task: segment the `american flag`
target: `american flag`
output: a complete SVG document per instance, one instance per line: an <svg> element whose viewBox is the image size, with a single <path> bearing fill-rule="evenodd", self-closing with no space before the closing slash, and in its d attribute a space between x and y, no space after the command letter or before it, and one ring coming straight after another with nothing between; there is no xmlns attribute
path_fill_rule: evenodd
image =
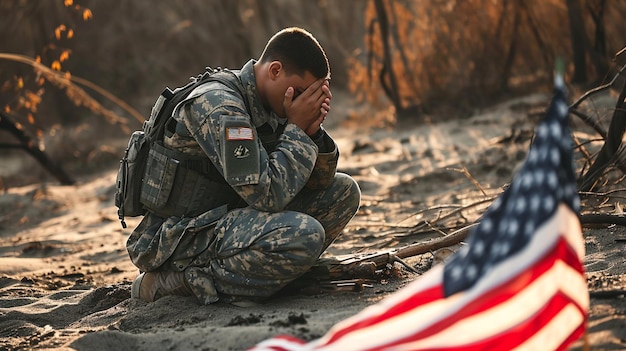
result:
<svg viewBox="0 0 626 351"><path fill-rule="evenodd" d="M510 187L491 205L467 240L467 244L443 265L436 266L404 288L353 316L336 324L321 338L308 342L284 335L263 341L250 350L257 351L360 350L564 350L585 332L589 298L583 266L584 246L578 214L580 205L574 175L571 134L568 123L568 107L562 75L556 74L555 79L555 94L545 117L538 126L526 160L512 180Z"/></svg>

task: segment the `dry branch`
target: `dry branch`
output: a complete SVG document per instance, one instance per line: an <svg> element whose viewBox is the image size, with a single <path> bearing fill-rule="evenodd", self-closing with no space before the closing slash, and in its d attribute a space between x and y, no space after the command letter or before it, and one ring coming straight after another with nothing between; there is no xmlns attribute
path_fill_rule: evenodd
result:
<svg viewBox="0 0 626 351"><path fill-rule="evenodd" d="M416 271L402 260L403 259L431 252L446 247L455 245L463 241L469 233L479 223L474 223L453 232L443 237L405 246L398 248L375 253L350 255L342 258L335 258L323 259L306 274L301 281L308 281L313 280L317 281L360 278L369 279L375 278L379 271L396 262L400 263L411 271Z"/></svg>
<svg viewBox="0 0 626 351"><path fill-rule="evenodd" d="M10 117L7 113L0 111L0 129L8 131L19 140L20 144L19 146L31 155L63 185L71 185L75 183L75 180L49 158L46 153L41 150L33 140L32 138L28 136L20 126L14 121ZM16 147L13 144L12 147Z"/></svg>
<svg viewBox="0 0 626 351"><path fill-rule="evenodd" d="M65 89L67 95L72 101L106 117L110 122L120 124L123 128L128 123L126 119L118 116L117 114L103 107L88 94L74 83L80 84L95 91L119 106L135 118L138 122L143 123L145 119L140 113L120 99L101 87L87 80L55 71L29 57L21 55L5 53L0 53L0 59L3 59L27 64L31 66L40 74L53 84L60 88Z"/></svg>

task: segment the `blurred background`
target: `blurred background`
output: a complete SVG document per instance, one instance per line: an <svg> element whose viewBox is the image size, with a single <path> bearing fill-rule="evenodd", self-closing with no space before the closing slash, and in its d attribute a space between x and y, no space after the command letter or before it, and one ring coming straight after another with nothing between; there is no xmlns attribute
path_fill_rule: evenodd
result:
<svg viewBox="0 0 626 351"><path fill-rule="evenodd" d="M394 128L398 125L433 123L443 119L466 118L484 107L512 97L535 92L548 92L552 86L552 73L557 57L564 58L568 83L575 89L585 90L607 81L620 69L615 56L626 44L626 1L589 0L291 0L188 0L184 1L146 0L89 1L67 0L0 0L0 189L38 182L63 180L50 169L67 174L67 183L83 175L116 168L130 132L138 128L164 86L181 86L207 66L239 68L249 59L258 57L269 37L283 27L300 26L315 34L331 61L333 104L342 115L337 117L346 128ZM37 154L46 159L50 167L42 167Z"/></svg>

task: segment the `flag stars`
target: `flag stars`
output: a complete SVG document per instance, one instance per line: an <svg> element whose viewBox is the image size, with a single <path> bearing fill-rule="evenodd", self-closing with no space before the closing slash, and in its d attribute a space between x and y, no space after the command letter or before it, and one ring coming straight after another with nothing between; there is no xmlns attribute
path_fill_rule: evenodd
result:
<svg viewBox="0 0 626 351"><path fill-rule="evenodd" d="M501 220L498 226L498 233L505 233L508 228L508 224L509 224L507 221L503 220L502 222Z"/></svg>
<svg viewBox="0 0 626 351"><path fill-rule="evenodd" d="M558 166L560 163L560 153L558 149L555 148L550 150L550 160L554 166Z"/></svg>
<svg viewBox="0 0 626 351"><path fill-rule="evenodd" d="M568 185L564 187L564 196L568 199L569 199L575 196L577 192L576 188L570 184L568 184Z"/></svg>
<svg viewBox="0 0 626 351"><path fill-rule="evenodd" d="M466 274L467 279L472 280L474 280L476 277L478 272L477 271L477 267L474 265L470 265L465 272Z"/></svg>
<svg viewBox="0 0 626 351"><path fill-rule="evenodd" d="M550 127L551 135L554 139L555 140L560 140L562 135L562 128L560 124L558 121L554 121L554 122L550 124Z"/></svg>
<svg viewBox="0 0 626 351"><path fill-rule="evenodd" d="M569 108L567 104L565 102L561 101L557 101L556 104L557 114L558 112L559 117L566 116L569 112Z"/></svg>
<svg viewBox="0 0 626 351"><path fill-rule="evenodd" d="M534 233L535 227L535 222L533 221L527 221L524 226L524 233L525 237L529 237Z"/></svg>
<svg viewBox="0 0 626 351"><path fill-rule="evenodd" d="M522 187L526 189L530 188L532 186L533 182L533 178L532 174L528 173L525 173L522 177Z"/></svg>
<svg viewBox="0 0 626 351"><path fill-rule="evenodd" d="M527 162L530 164L535 164L538 160L538 152L533 148L531 148L531 149L528 156Z"/></svg>
<svg viewBox="0 0 626 351"><path fill-rule="evenodd" d="M543 184L545 177L545 171L541 170L542 169L538 169L532 174L534 174L534 178L536 182L536 184Z"/></svg>
<svg viewBox="0 0 626 351"><path fill-rule="evenodd" d="M515 209L518 214L520 214L526 211L527 207L526 198L522 196L520 197L519 197L515 203Z"/></svg>
<svg viewBox="0 0 626 351"><path fill-rule="evenodd" d="M552 189L556 189L558 186L558 178L555 172L549 172L547 175L547 185Z"/></svg>
<svg viewBox="0 0 626 351"><path fill-rule="evenodd" d="M512 219L508 225L508 227L507 232L509 237L515 237L518 232L519 228L519 225L517 221L513 219Z"/></svg>
<svg viewBox="0 0 626 351"><path fill-rule="evenodd" d="M573 145L571 141L571 138L562 138L564 139L560 140L560 144L562 149L571 150L571 149Z"/></svg>
<svg viewBox="0 0 626 351"><path fill-rule="evenodd" d="M551 197L546 197L543 203L544 211L549 212L550 212L554 209L555 205L555 202L553 198Z"/></svg>
<svg viewBox="0 0 626 351"><path fill-rule="evenodd" d="M496 260L508 254L509 251L511 246L510 245L506 240L502 240L495 242L492 247L492 249L490 255L492 259Z"/></svg>
<svg viewBox="0 0 626 351"><path fill-rule="evenodd" d="M536 212L539 210L541 203L541 199L539 194L533 194L530 199L530 211L532 212Z"/></svg>
<svg viewBox="0 0 626 351"><path fill-rule="evenodd" d="M479 229L483 231L486 232L487 232L491 231L493 228L493 223L491 219L489 218L485 218L479 225L483 227Z"/></svg>
<svg viewBox="0 0 626 351"><path fill-rule="evenodd" d="M478 257L482 256L485 250L485 245L484 241L480 240L476 240L473 244L472 248L472 252L474 255Z"/></svg>
<svg viewBox="0 0 626 351"><path fill-rule="evenodd" d="M554 77L554 82L555 88L559 90L563 90L565 89L565 85L563 75L561 74L556 74Z"/></svg>
<svg viewBox="0 0 626 351"><path fill-rule="evenodd" d="M500 246L500 252L501 256L506 256L509 252L511 248L511 245L508 240L503 242L502 242Z"/></svg>
<svg viewBox="0 0 626 351"><path fill-rule="evenodd" d="M573 209L577 212L580 210L580 198L577 196L575 196L572 202Z"/></svg>
<svg viewBox="0 0 626 351"><path fill-rule="evenodd" d="M451 278L454 280L459 280L462 276L462 267L459 265L455 265L450 272Z"/></svg>
<svg viewBox="0 0 626 351"><path fill-rule="evenodd" d="M498 258L499 256L500 247L500 243L498 242L494 242L491 247L491 250L489 256L494 260Z"/></svg>

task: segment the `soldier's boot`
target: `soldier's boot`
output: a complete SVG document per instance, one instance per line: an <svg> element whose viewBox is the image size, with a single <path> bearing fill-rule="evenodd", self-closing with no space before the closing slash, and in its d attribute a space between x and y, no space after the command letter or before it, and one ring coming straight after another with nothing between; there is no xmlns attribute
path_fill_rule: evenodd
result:
<svg viewBox="0 0 626 351"><path fill-rule="evenodd" d="M187 296L194 295L185 277L184 272L162 271L157 271L155 272L151 272L141 273L133 282L131 288L131 297L140 299L147 302L153 302L164 296L176 295L181 296Z"/></svg>

